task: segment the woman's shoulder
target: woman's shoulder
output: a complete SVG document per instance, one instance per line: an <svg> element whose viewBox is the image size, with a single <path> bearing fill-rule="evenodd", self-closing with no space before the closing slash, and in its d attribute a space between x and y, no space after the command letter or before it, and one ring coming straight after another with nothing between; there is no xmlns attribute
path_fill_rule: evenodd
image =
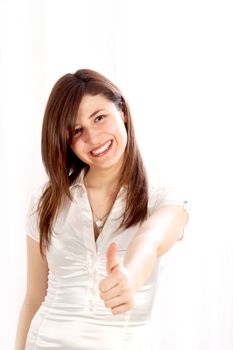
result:
<svg viewBox="0 0 233 350"><path fill-rule="evenodd" d="M47 181L35 186L30 195L29 205L29 209L35 209L41 197L48 186L48 181Z"/></svg>
<svg viewBox="0 0 233 350"><path fill-rule="evenodd" d="M159 176L158 175L149 177L148 186L148 195L149 193L148 203L149 211L152 211L157 208L163 205L175 205L187 208L187 203L189 202L188 197L187 191L184 186L176 183L176 181L170 178Z"/></svg>
<svg viewBox="0 0 233 350"><path fill-rule="evenodd" d="M38 205L39 201L44 191L47 187L48 186L48 182L46 181L41 184L37 185L32 192L30 196L29 202L25 217L25 224L26 234L38 242L39 242L40 238L39 230L38 225L38 211L37 213Z"/></svg>

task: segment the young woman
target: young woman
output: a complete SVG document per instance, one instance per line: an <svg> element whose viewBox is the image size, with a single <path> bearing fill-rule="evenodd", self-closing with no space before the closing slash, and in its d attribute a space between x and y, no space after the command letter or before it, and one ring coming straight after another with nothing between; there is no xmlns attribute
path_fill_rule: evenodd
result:
<svg viewBox="0 0 233 350"><path fill-rule="evenodd" d="M16 341L16 350L93 350L150 349L147 331L153 302L158 259L172 247L175 242L181 239L188 220L188 214L185 205L187 201L169 187L151 184L147 176L137 144L129 108L126 100L120 90L103 75L88 69L82 69L73 74L67 74L58 80L52 90L45 112L42 131L42 158L49 180L33 195L30 205L27 224L27 246L28 266L26 295L20 313Z"/></svg>

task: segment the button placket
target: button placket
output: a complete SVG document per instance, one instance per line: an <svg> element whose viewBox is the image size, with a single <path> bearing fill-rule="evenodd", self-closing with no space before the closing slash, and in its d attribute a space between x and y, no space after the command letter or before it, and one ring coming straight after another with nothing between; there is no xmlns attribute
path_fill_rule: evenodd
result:
<svg viewBox="0 0 233 350"><path fill-rule="evenodd" d="M87 291L87 295L85 309L86 311L90 311L92 312L96 310L96 305L98 300L99 294L99 283L100 279L99 268L99 253L95 254L91 254L90 250L89 252L88 250L87 257L87 264L88 278L90 283L89 287Z"/></svg>

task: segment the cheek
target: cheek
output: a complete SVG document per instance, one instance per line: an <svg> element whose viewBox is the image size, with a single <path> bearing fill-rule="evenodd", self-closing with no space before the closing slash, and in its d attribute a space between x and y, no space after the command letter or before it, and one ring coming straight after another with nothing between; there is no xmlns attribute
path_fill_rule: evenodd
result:
<svg viewBox="0 0 233 350"><path fill-rule="evenodd" d="M124 122L121 120L117 120L115 124L116 125L111 125L111 133L116 136L121 143L126 143L127 141L127 131Z"/></svg>
<svg viewBox="0 0 233 350"><path fill-rule="evenodd" d="M76 141L72 143L71 147L73 151L76 155L82 155L83 153L83 143L79 141Z"/></svg>

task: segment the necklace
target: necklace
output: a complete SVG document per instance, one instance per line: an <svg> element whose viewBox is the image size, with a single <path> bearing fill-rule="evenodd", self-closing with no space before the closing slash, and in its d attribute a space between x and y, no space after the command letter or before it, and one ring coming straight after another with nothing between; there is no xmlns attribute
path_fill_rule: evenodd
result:
<svg viewBox="0 0 233 350"><path fill-rule="evenodd" d="M87 195L89 200L90 205L94 220L94 222L98 230L101 231L106 221L107 217L109 214L111 210L112 206L110 208L108 212L102 217L101 218L96 215L93 209L93 205L92 205L90 197L88 193L88 191L87 191ZM87 186L85 178L84 179L84 184L86 188L86 191L87 189Z"/></svg>
<svg viewBox="0 0 233 350"><path fill-rule="evenodd" d="M102 218L96 218L95 223L98 229L100 230L102 229L104 225L106 220L105 221L105 217L109 214L108 213ZM96 217L96 216L93 211L93 209L91 208L94 215Z"/></svg>

